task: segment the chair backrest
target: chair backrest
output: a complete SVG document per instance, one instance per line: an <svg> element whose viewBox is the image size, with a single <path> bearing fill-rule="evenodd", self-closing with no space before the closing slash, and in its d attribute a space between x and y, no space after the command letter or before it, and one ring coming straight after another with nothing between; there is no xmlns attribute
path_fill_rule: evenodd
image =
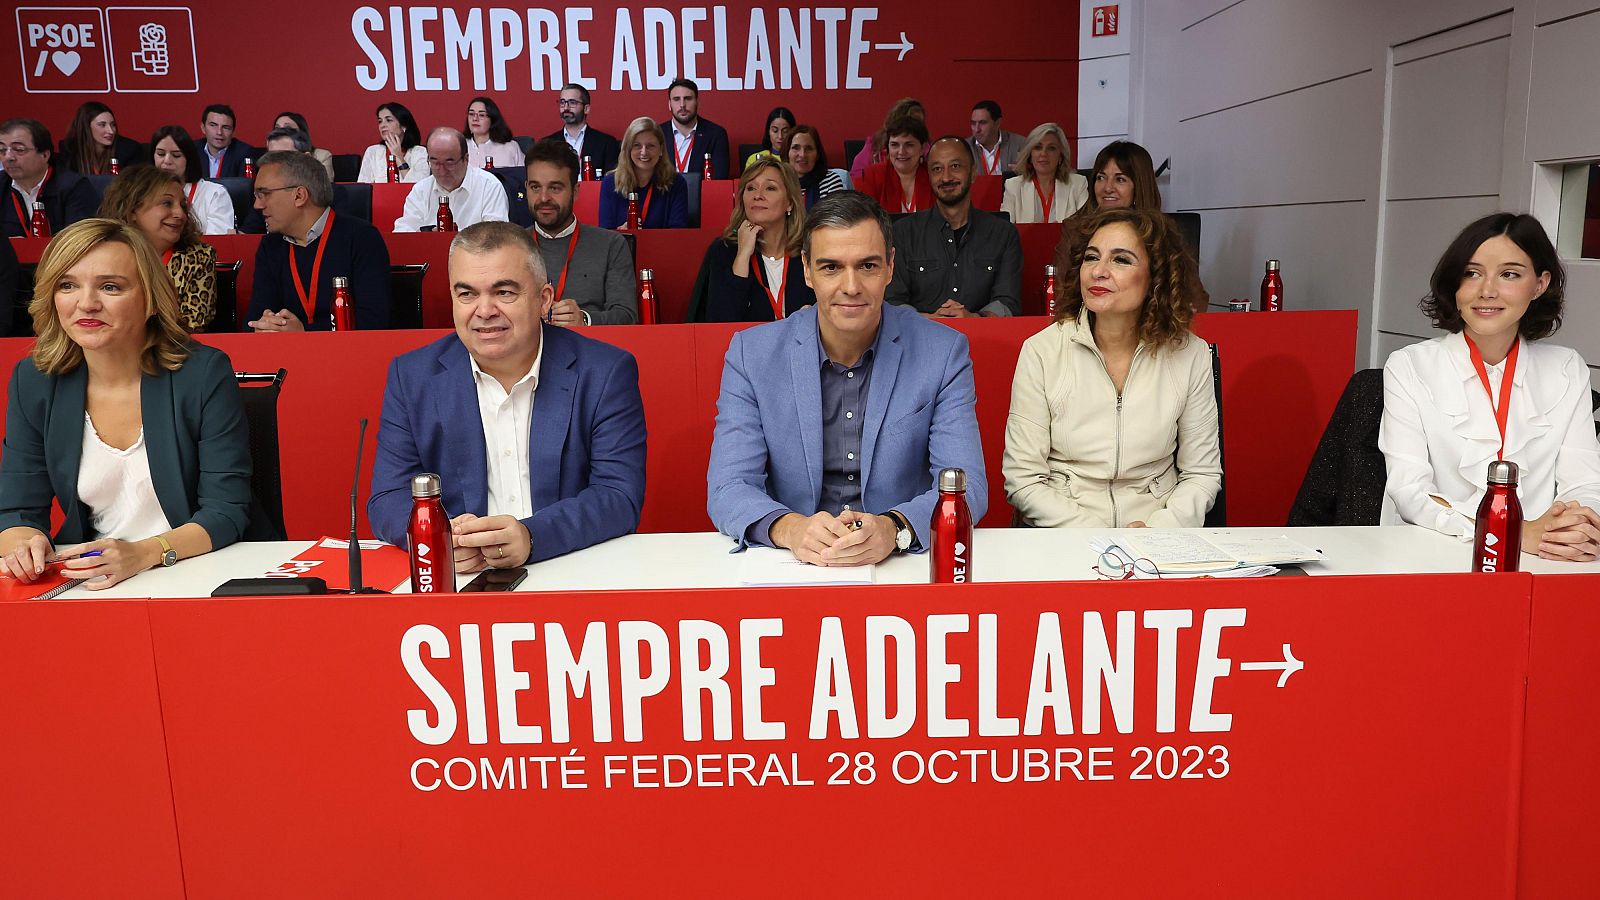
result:
<svg viewBox="0 0 1600 900"><path fill-rule="evenodd" d="M242 261L236 260L228 262L217 261L215 265L215 314L211 322L204 329L205 333L231 333L238 330L238 277L242 267Z"/></svg>
<svg viewBox="0 0 1600 900"><path fill-rule="evenodd" d="M285 540L287 536L283 510L277 403L287 371L281 367L276 372L264 373L235 372L249 429L249 442L253 467L251 481L253 500L250 519L243 537L247 541Z"/></svg>
<svg viewBox="0 0 1600 900"><path fill-rule="evenodd" d="M849 170L854 160L866 145L866 141L858 139L848 140L844 141L845 152L843 169Z"/></svg>
<svg viewBox="0 0 1600 900"><path fill-rule="evenodd" d="M1383 411L1383 373L1380 368L1355 371L1341 395L1313 455L1287 520L1290 526L1378 525L1381 513L1387 468L1378 440Z"/></svg>
<svg viewBox="0 0 1600 900"><path fill-rule="evenodd" d="M92 186L96 193L97 203L103 199L113 179L118 176L106 174L92 174L84 177Z"/></svg>
<svg viewBox="0 0 1600 900"><path fill-rule="evenodd" d="M689 226L696 228L700 227L700 223L702 192L702 181L703 173L696 170L683 174L688 189L687 202L687 207Z"/></svg>
<svg viewBox="0 0 1600 900"><path fill-rule="evenodd" d="M1216 499L1203 521L1205 527L1225 527L1227 523L1226 514L1226 473L1223 419L1223 402L1221 368L1219 352L1216 344L1209 344L1214 394L1217 408L1217 421L1219 465L1223 473Z"/></svg>
<svg viewBox="0 0 1600 900"><path fill-rule="evenodd" d="M0 322L1 327L9 323L9 328L0 328L0 335L16 337L34 337L33 321L27 310L32 298L37 262L20 262L18 266L18 275L16 293L4 307L5 322ZM1 236L0 240L10 240Z"/></svg>
<svg viewBox="0 0 1600 900"><path fill-rule="evenodd" d="M524 228L531 228L534 224L532 213L528 206L526 194L526 166L514 166L512 167L498 167L489 171L500 179L507 194L508 202L508 220Z"/></svg>
<svg viewBox="0 0 1600 900"><path fill-rule="evenodd" d="M397 329L414 329L423 327L423 285L429 263L392 265L390 275L391 306L389 327Z"/></svg>
<svg viewBox="0 0 1600 900"><path fill-rule="evenodd" d="M1201 237L1201 217L1199 213L1193 212L1178 212L1170 214L1177 225L1185 243L1198 263L1200 259Z"/></svg>
<svg viewBox="0 0 1600 900"><path fill-rule="evenodd" d="M532 146L536 141L535 137L523 135L516 135L513 139L517 144L525 157L530 151Z"/></svg>
<svg viewBox="0 0 1600 900"><path fill-rule="evenodd" d="M236 228L246 220L253 208L253 179L237 177L206 179L222 186L228 193L234 208L234 220Z"/></svg>
<svg viewBox="0 0 1600 900"><path fill-rule="evenodd" d="M339 216L351 216L372 222L372 186L366 183L335 183L333 187L333 200L332 207Z"/></svg>
<svg viewBox="0 0 1600 900"><path fill-rule="evenodd" d="M362 158L361 154L332 154L333 180L337 183L354 183L358 180Z"/></svg>
<svg viewBox="0 0 1600 900"><path fill-rule="evenodd" d="M759 143L741 143L738 147L738 156L734 163L734 167L733 171L742 174L744 162L753 154L763 149L763 145Z"/></svg>

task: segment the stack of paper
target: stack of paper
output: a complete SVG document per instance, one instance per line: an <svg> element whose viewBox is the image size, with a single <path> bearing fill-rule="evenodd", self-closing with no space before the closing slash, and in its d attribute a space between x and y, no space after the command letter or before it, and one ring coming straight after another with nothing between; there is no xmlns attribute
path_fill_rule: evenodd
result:
<svg viewBox="0 0 1600 900"><path fill-rule="evenodd" d="M740 584L752 586L832 585L850 585L871 584L875 582L875 567L871 565L850 567L816 566L800 561L787 549L760 547L749 547L741 555Z"/></svg>
<svg viewBox="0 0 1600 900"><path fill-rule="evenodd" d="M1215 534L1207 536L1184 530L1148 529L1121 533L1115 536L1099 536L1091 540L1091 547L1098 553L1112 552L1123 561L1150 560L1163 578L1208 576L1213 577L1253 577L1276 574L1275 566L1316 562L1321 560L1321 553L1283 535L1261 534ZM1136 569L1135 578L1158 577Z"/></svg>

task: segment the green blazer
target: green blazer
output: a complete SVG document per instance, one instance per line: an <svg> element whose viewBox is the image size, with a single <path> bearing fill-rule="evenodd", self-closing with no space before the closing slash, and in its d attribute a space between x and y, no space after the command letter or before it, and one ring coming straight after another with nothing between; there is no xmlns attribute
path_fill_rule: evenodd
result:
<svg viewBox="0 0 1600 900"><path fill-rule="evenodd" d="M193 521L205 528L215 549L237 542L246 528L251 506L251 461L247 422L229 358L222 351L191 341L188 357L178 371L143 376L140 390L144 435L153 486L167 520L173 528ZM19 361L10 380L3 451L0 455L0 529L26 525L48 533L52 500L59 501L66 519L54 539L59 545L95 539L90 511L76 494L85 422L87 368L84 364L61 376L41 374L29 357Z"/></svg>

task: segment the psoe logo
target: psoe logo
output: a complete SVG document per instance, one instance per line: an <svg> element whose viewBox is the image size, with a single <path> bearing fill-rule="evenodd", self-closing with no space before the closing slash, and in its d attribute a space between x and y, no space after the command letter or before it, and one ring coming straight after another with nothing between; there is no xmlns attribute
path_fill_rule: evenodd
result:
<svg viewBox="0 0 1600 900"><path fill-rule="evenodd" d="M103 93L110 90L110 78L107 57L108 40L104 15L100 9L87 7L18 7L16 14L24 91L31 93Z"/></svg>
<svg viewBox="0 0 1600 900"><path fill-rule="evenodd" d="M190 9L183 7L110 7L106 10L113 88L120 93L180 92L192 93L199 91L196 46Z"/></svg>

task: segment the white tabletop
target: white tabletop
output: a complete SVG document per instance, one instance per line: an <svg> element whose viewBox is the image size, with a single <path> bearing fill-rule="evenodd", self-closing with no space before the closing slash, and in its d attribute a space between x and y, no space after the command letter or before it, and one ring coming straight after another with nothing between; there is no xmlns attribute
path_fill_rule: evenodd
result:
<svg viewBox="0 0 1600 900"><path fill-rule="evenodd" d="M741 560L731 539L716 533L633 534L532 566L518 591L562 591L740 587ZM1419 526L1301 528L1197 529L1201 534L1281 533L1322 552L1325 561L1304 566L1309 575L1458 573L1468 571L1469 545ZM1094 579L1095 553L1088 546L1091 537L1117 534L1113 529L977 529L973 557L974 581L1045 581ZM230 577L258 577L311 545L309 541L288 542L237 544L165 569L153 569L106 590L92 591L80 587L61 595L65 598L205 597ZM920 584L930 580L927 555L897 555L876 567L876 584ZM1600 574L1600 563L1554 563L1524 553L1522 569L1537 574Z"/></svg>

